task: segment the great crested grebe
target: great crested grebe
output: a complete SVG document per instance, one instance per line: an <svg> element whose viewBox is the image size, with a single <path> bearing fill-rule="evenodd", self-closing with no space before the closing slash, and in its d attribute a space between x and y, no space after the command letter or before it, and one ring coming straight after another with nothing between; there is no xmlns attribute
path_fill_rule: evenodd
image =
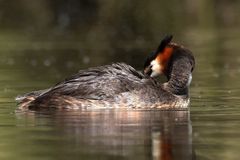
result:
<svg viewBox="0 0 240 160"><path fill-rule="evenodd" d="M149 55L145 62L143 73L137 71L132 67L124 63L115 63L108 65L81 70L78 73L48 89L31 92L16 98L19 105L19 109L24 110L55 109L72 109L101 108L149 108L176 109L187 108L189 101L189 95L188 90L192 77L192 73L195 63L192 53L184 47L171 42L173 36L166 36L161 42L157 50ZM161 74L166 75L168 81L162 84L152 77L157 76Z"/></svg>

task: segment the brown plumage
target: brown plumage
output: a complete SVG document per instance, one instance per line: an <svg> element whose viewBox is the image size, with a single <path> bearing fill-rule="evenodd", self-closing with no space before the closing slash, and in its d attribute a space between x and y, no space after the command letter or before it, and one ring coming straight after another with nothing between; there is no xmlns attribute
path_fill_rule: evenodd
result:
<svg viewBox="0 0 240 160"><path fill-rule="evenodd" d="M186 108L189 102L188 89L191 78L191 73L194 67L194 58L189 50L170 42L172 38L168 36L163 40L155 53L150 55L146 61L144 68L144 73L139 72L129 65L122 63L116 63L109 65L92 68L86 70L82 70L78 73L60 83L57 84L51 88L44 90L32 92L16 98L19 104L19 109L24 110L30 110L47 109L51 108L56 109L76 109L97 108L116 107L139 108L163 108L167 109ZM157 72L157 75L162 73L166 75L169 81L161 85L156 79L150 77L153 72ZM160 66L160 68L154 66L152 65ZM156 69L161 69L157 71Z"/></svg>

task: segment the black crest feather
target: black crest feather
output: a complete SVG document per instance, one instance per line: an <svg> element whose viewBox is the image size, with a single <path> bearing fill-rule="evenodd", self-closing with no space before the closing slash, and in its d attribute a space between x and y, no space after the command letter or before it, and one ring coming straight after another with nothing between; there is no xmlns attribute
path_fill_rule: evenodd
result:
<svg viewBox="0 0 240 160"><path fill-rule="evenodd" d="M156 52L158 53L163 51L166 46L170 43L173 37L172 35L169 35L165 36L165 37L161 42Z"/></svg>
<svg viewBox="0 0 240 160"><path fill-rule="evenodd" d="M172 35L166 35L162 41L161 42L156 51L150 53L147 57L144 64L144 68L150 65L151 61L157 57L158 53L163 51L166 46L170 43L173 37Z"/></svg>

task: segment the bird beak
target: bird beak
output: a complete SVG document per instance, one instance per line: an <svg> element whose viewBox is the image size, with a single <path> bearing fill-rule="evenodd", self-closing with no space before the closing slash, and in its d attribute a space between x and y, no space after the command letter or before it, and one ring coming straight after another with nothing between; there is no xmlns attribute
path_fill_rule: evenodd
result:
<svg viewBox="0 0 240 160"><path fill-rule="evenodd" d="M150 65L148 66L144 69L144 74L148 75L149 77L152 73L152 66Z"/></svg>

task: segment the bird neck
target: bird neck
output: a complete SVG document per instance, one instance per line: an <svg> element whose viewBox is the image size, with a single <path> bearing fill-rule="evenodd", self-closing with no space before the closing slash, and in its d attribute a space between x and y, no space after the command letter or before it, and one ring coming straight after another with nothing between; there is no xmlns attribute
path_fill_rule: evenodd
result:
<svg viewBox="0 0 240 160"><path fill-rule="evenodd" d="M174 94L179 95L184 95L188 96L189 85L190 85L192 78L191 68L192 68L190 63L184 59L182 59L173 63L172 66L169 71L167 76L169 81L164 84L164 88L165 88Z"/></svg>

